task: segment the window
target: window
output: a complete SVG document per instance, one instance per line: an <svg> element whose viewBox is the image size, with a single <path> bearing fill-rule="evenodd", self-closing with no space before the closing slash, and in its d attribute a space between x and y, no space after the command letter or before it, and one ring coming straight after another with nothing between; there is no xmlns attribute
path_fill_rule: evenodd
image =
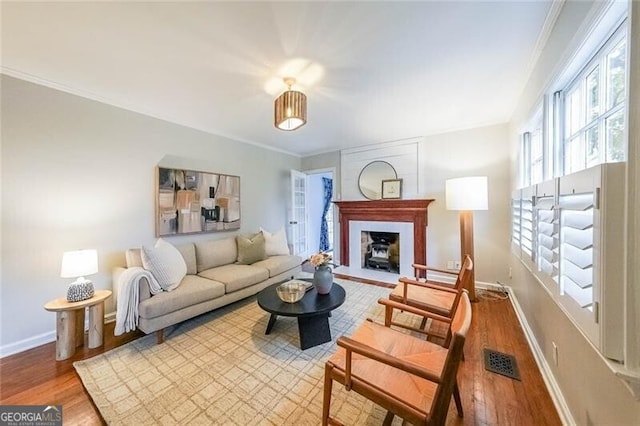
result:
<svg viewBox="0 0 640 426"><path fill-rule="evenodd" d="M624 209L624 185L625 163L602 164L518 190L512 194L512 243L516 254L574 323L601 352L606 357L620 361L624 359L622 333L624 297L623 260L624 247L623 240L624 228L622 221L610 219L622 217Z"/></svg>
<svg viewBox="0 0 640 426"><path fill-rule="evenodd" d="M569 174L601 163L625 161L626 149L624 137L626 98L626 70L627 66L626 53L627 48L625 27L621 26L568 86L562 92L564 100L559 107L565 106L562 116L564 132L562 140L563 166L562 174Z"/></svg>
<svg viewBox="0 0 640 426"><path fill-rule="evenodd" d="M573 63L560 79L566 83L555 83L561 89L546 95L546 99L532 116L521 135L519 169L519 188L527 187L552 178L569 174L603 163L626 161L625 119L627 104L627 31L625 19L618 19L614 31L604 32L606 39L595 45L593 39L590 44L597 47L591 55L579 54L587 60L581 64Z"/></svg>
<svg viewBox="0 0 640 426"><path fill-rule="evenodd" d="M529 130L523 133L521 145L520 187L528 186L540 182L546 178L545 163L545 139L543 136L543 109L541 105L527 126Z"/></svg>
<svg viewBox="0 0 640 426"><path fill-rule="evenodd" d="M626 17L628 5L612 1L588 33L579 49L571 54L573 58L544 95L543 103L522 127L518 169L519 189L512 194L512 250L572 321L605 357L624 362L624 220L624 176L627 147L627 89L628 50Z"/></svg>
<svg viewBox="0 0 640 426"><path fill-rule="evenodd" d="M543 158L544 156L542 130L542 124L541 122L531 134L531 184L541 182L544 178L544 167Z"/></svg>

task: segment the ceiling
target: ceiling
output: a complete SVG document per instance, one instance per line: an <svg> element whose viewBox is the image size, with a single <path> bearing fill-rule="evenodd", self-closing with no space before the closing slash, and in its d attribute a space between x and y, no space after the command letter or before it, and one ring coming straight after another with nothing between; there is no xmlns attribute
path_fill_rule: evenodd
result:
<svg viewBox="0 0 640 426"><path fill-rule="evenodd" d="M536 60L551 1L516 2L448 1L444 2L262 2L59 3L2 2L2 72L219 135L304 156L310 154L504 122L508 121ZM308 95L308 123L294 132L282 132L273 126L273 100L285 87L279 80L288 74L298 78L300 84L295 87Z"/></svg>

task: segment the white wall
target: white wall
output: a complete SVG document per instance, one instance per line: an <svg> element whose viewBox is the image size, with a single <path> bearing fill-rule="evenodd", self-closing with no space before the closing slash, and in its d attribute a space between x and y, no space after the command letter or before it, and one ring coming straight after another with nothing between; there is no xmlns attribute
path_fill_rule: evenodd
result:
<svg viewBox="0 0 640 426"><path fill-rule="evenodd" d="M447 260L460 260L459 217L458 212L445 210L444 194L445 180L450 178L477 175L488 175L489 189L489 210L474 212L475 236L476 280L493 283L498 280L504 283L508 278L508 267L510 234L509 179L510 168L508 128L505 124L423 137L418 143L418 192L410 198L434 198L434 202L430 204L428 212L427 245L427 262L433 266L445 268ZM329 156L325 154L320 157L311 157L303 159L303 164L309 164L315 167L340 167L338 155ZM358 188L345 188L349 190L358 192Z"/></svg>
<svg viewBox="0 0 640 426"><path fill-rule="evenodd" d="M1 324L0 349L4 354L55 339L55 314L47 312L41 307L49 300L64 296L69 279L59 278L61 257L64 251L82 248L97 248L99 256L99 273L91 277L97 289L111 289L111 269L117 265L124 265L125 248L154 243L154 191L155 169L158 164L241 176L242 233L256 231L260 225L274 231L286 225L289 181L289 169L300 169L300 159L180 126L2 75L2 245ZM234 236L234 233L215 233L195 236L171 237L171 242ZM112 300L108 300L105 312L113 312Z"/></svg>
<svg viewBox="0 0 640 426"><path fill-rule="evenodd" d="M623 382L617 378L602 358L556 304L542 287L516 257L512 256L509 262L513 268L513 278L510 282L541 352L563 395L571 415L576 423L581 425L602 424L638 424L640 420L640 402L633 397ZM512 162L511 182L515 185L517 150L521 126L539 104L545 90L569 60L573 51L578 48L593 20L595 9L601 8L605 3L582 2L565 2L554 28L518 104L510 126L510 143ZM637 300L627 300L630 330L638 330L637 321L633 325L633 318L638 318ZM640 51L640 25L634 25L631 50L636 53ZM640 98L636 87L635 96L629 100L637 112ZM629 180L630 191L635 191L639 182L636 174L633 180ZM558 365L553 362L553 342L558 346ZM630 139L635 142L632 152L638 152L638 139L637 134ZM638 288L637 280L627 284L629 289ZM638 342L637 332L628 340ZM628 290L627 297L635 293ZM638 3L634 1L633 6L637 9ZM628 257L635 262L637 258ZM636 68L636 84L638 84ZM637 114L635 121L637 130ZM637 163L637 157L632 161ZM632 238L637 240L637 234Z"/></svg>
<svg viewBox="0 0 640 426"><path fill-rule="evenodd" d="M445 268L448 260L460 260L460 245L459 212L446 210L445 201L445 180L452 178L470 176L488 176L488 211L474 211L474 240L476 281L492 283L499 281L503 283L508 279L508 247L510 239L509 177L510 167L508 136L508 128L505 124L485 127L437 135L427 136L419 148L419 187L421 198L432 198L436 200L429 205L428 216L427 255L428 263L436 267Z"/></svg>
<svg viewBox="0 0 640 426"><path fill-rule="evenodd" d="M362 170L370 163L376 161L383 161L389 163L395 171L396 177L402 180L402 186L401 197L408 199L415 199L418 193L418 145L424 138L412 138L401 140L348 149L341 151L341 179L340 183L342 200L367 200L360 190L359 181ZM379 183L381 189L382 182Z"/></svg>
<svg viewBox="0 0 640 426"><path fill-rule="evenodd" d="M341 200L340 185L341 178L340 161L340 151L334 151L326 153L318 154L311 156L301 158L301 170L305 171L309 171L334 168L335 170L334 177L334 200Z"/></svg>

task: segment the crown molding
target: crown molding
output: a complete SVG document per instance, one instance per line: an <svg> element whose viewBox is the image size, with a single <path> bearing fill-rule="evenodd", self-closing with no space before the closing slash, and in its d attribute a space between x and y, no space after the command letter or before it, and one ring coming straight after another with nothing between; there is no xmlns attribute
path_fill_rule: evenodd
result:
<svg viewBox="0 0 640 426"><path fill-rule="evenodd" d="M115 107L143 115L177 125L234 141L243 143L265 149L300 158L303 156L300 154L288 151L261 143L244 139L239 137L210 129L200 127L186 124L167 116L155 112L150 110L143 109L128 103L119 101L100 95L96 93L44 78L2 65L0 65L0 73L15 78L46 87Z"/></svg>

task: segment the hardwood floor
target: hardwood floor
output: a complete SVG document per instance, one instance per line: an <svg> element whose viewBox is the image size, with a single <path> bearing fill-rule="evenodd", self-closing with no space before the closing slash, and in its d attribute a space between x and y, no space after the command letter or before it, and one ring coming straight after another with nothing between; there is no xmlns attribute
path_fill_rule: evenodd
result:
<svg viewBox="0 0 640 426"><path fill-rule="evenodd" d="M561 421L549 394L510 301L496 298L496 294L478 290L479 302L472 304L473 314L472 323L465 345L465 359L459 371L459 380L465 416L461 422L450 414L447 424L504 425L560 425ZM521 377L520 381L490 372L484 369L484 355L482 351L486 348L513 355L516 359Z"/></svg>
<svg viewBox="0 0 640 426"><path fill-rule="evenodd" d="M0 405L26 405L30 404L45 405L63 405L63 424L68 425L95 425L104 424L99 412L93 403L89 395L85 390L72 364L76 361L92 357L124 344L144 335L140 332L132 332L115 338L113 331L115 323L107 323L104 328L105 342L101 348L87 349L87 337L85 333L85 345L77 349L76 353L69 359L62 361L55 361L56 351L54 342L11 356L0 359Z"/></svg>
<svg viewBox="0 0 640 426"><path fill-rule="evenodd" d="M465 359L458 374L465 417L459 419L451 409L447 421L447 425L560 425L561 421L552 402L509 300L499 300L479 292L479 302L473 304L473 320L465 345ZM78 352L68 360L55 362L55 342L18 354L0 359L0 405L34 404L63 405L64 425L95 425L104 423L98 411L83 386L72 365L74 361L89 358L140 337L143 333L130 333L124 336L113 337L114 323L105 325L105 343L103 347L94 349L78 348ZM489 348L515 356L522 380L518 381L484 370L483 348Z"/></svg>

